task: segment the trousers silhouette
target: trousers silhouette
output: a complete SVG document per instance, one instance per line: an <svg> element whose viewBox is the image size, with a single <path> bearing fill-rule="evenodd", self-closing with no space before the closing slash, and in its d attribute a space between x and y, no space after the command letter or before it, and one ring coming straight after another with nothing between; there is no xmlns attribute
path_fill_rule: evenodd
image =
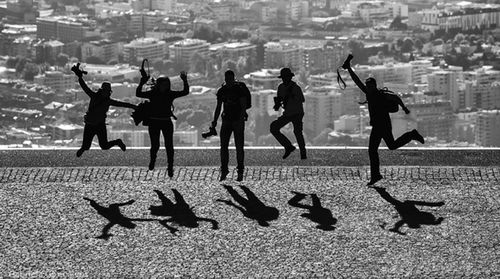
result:
<svg viewBox="0 0 500 279"><path fill-rule="evenodd" d="M107 136L106 125L104 121L100 124L87 124L84 126L83 139L81 150L89 150L91 146L94 136L98 137L99 146L104 150L107 150L114 146L119 146L122 140L116 140L108 141Z"/></svg>
<svg viewBox="0 0 500 279"><path fill-rule="evenodd" d="M157 153L160 148L160 133L164 134L163 135L167 156L168 168L173 166L174 157L173 134L173 124L171 120L163 120L161 121L152 121L148 127L148 130L151 142L150 157L152 161L156 160Z"/></svg>
<svg viewBox="0 0 500 279"><path fill-rule="evenodd" d="M273 121L270 126L270 132L282 146L286 148L291 148L292 144L288 138L279 130L292 121L293 127L293 131L295 136L301 152L305 152L305 142L302 131L303 131L303 124L302 120L305 114L301 113L302 114L297 114L289 116L283 116L285 115L280 116L277 120Z"/></svg>
<svg viewBox="0 0 500 279"><path fill-rule="evenodd" d="M371 176L374 177L374 175L380 175L380 164L379 160L378 149L382 139L383 139L387 146L390 150L394 150L399 148L405 145L415 138L413 131L407 132L395 140L392 133L392 129L391 125L381 126L383 125L373 125L369 140L369 146L368 150L370 161Z"/></svg>
<svg viewBox="0 0 500 279"><path fill-rule="evenodd" d="M244 120L238 120L232 121L223 119L220 134L221 150L220 148L221 164L221 171L228 171L229 152L228 148L230 139L232 133L234 133L234 141L236 149L237 165L237 170L242 173L244 169L244 132L245 124Z"/></svg>

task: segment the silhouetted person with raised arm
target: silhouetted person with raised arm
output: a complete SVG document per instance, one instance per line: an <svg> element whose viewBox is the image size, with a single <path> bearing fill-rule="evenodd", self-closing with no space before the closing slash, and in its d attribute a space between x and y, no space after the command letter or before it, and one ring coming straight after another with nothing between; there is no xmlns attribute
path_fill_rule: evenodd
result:
<svg viewBox="0 0 500 279"><path fill-rule="evenodd" d="M131 222L135 219L131 219L123 215L120 211L119 207L132 204L135 200L131 200L127 202L121 203L115 203L108 206L110 207L105 207L100 205L92 199L84 197L83 199L89 201L91 206L102 216L106 218L109 222L102 230L101 235L95 238L107 239L113 235L108 232L115 225L119 225L129 229L133 229L137 226Z"/></svg>
<svg viewBox="0 0 500 279"><path fill-rule="evenodd" d="M151 142L149 170L154 170L157 154L160 148L160 133L163 134L167 157L167 172L169 177L173 177L174 152L173 139L174 128L171 118L174 117L172 110L172 104L175 99L189 94L189 85L187 79L187 75L184 71L180 73L180 78L182 79L184 87L182 91L172 91L169 77L159 77L151 90L142 92L142 88L150 78L141 68L141 78L138 86L136 90L136 97L149 99L150 101L148 108L149 112L149 116L147 121L148 125L148 130Z"/></svg>
<svg viewBox="0 0 500 279"><path fill-rule="evenodd" d="M301 159L307 159L306 149L303 134L303 123L304 111L303 104L305 100L302 90L292 79L294 75L289 68L281 69L279 78L281 78L283 82L278 86L277 95L274 99L274 110L278 111L282 106L284 110L282 115L276 120L271 123L270 128L270 132L285 149L283 159L286 159L296 148L284 134L279 130L291 122L293 125L293 131L299 147Z"/></svg>
<svg viewBox="0 0 500 279"><path fill-rule="evenodd" d="M254 193L249 190L247 186L240 186L245 193L247 198L242 197L241 195L230 186L226 185L223 185L232 197L239 205L229 200L216 199L217 201L225 203L236 208L242 212L244 216L250 219L256 220L258 224L265 227L269 226L269 221L275 220L279 217L279 213L278 209L266 205L256 197Z"/></svg>
<svg viewBox="0 0 500 279"><path fill-rule="evenodd" d="M342 68L346 69L357 86L365 93L370 117L370 124L372 128L369 140L369 146L368 151L370 160L371 178L368 184L370 186L383 178L380 172L380 166L378 150L382 138L390 150L394 150L399 148L414 140L424 143L424 138L419 134L417 130L413 130L404 134L395 140L392 133L392 126L388 108L388 100L402 107L406 114L411 113L398 96L383 93L381 89L377 88L377 84L375 79L370 77L363 83L355 73L351 67L350 62L353 56L349 56L342 66Z"/></svg>
<svg viewBox="0 0 500 279"><path fill-rule="evenodd" d="M307 195L302 193L291 191L294 193L294 197L288 201L288 204L292 206L309 210L309 213L300 214L301 216L309 219L314 222L319 224L315 227L326 231L330 231L335 229L334 225L337 223L337 219L333 217L331 212L329 209L322 207L320 200L316 194L311 194L312 201L312 205L301 204L300 201L304 199Z"/></svg>
<svg viewBox="0 0 500 279"><path fill-rule="evenodd" d="M235 76L233 71L229 70L225 72L225 82L221 88L217 91L217 103L210 129L215 131L218 119L223 107L222 118L222 125L220 131L220 144L221 170L220 181L224 181L229 173L228 163L229 161L229 143L232 132L234 134L234 141L236 149L237 165L237 181L242 181L244 172L244 138L245 122L248 116L246 110L251 102L250 93L246 85L242 82L235 80Z"/></svg>
<svg viewBox="0 0 500 279"><path fill-rule="evenodd" d="M87 72L80 70L80 63L76 63L71 69L78 78L78 82L83 90L90 98L88 109L84 117L85 126L84 127L82 147L77 151L76 156L80 157L85 151L90 149L94 136L98 137L99 146L104 150L107 150L114 146L119 146L121 150L125 151L126 147L122 140L120 139L108 141L105 120L110 106L125 107L134 109L138 107L128 103L115 100L110 98L112 91L110 82L103 82L100 88L95 92L89 88L83 79L83 75Z"/></svg>
<svg viewBox="0 0 500 279"><path fill-rule="evenodd" d="M162 192L158 190L154 190L158 197L161 201L163 205L157 206L150 206L149 208L152 215L159 216L170 216L171 218L164 220L159 222L168 229L173 234L179 230L169 225L168 226L168 222L176 223L182 226L190 228L195 228L199 227L198 221L202 221L212 223L212 229L218 229L218 222L212 219L200 217L197 217L192 209L186 202L180 193L175 189L171 189L175 197L175 204L166 197Z"/></svg>
<svg viewBox="0 0 500 279"><path fill-rule="evenodd" d="M406 235L399 230L406 223L409 228L419 228L423 225L439 225L445 219L441 217L437 218L432 214L428 212L424 212L419 210L416 206L420 206L439 207L445 204L442 202L430 202L420 201L406 200L402 202L392 197L384 188L378 187L373 187L381 196L385 200L393 205L402 219L396 223L393 228L389 229L391 231L402 235Z"/></svg>

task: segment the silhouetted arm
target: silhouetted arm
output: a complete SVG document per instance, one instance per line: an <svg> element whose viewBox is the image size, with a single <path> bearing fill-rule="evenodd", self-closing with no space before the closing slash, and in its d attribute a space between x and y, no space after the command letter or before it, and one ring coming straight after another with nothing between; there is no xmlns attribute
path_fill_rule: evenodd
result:
<svg viewBox="0 0 500 279"><path fill-rule="evenodd" d="M110 105L118 107L123 107L127 108L136 109L137 107L138 106L129 103L116 100L112 99L110 101Z"/></svg>
<svg viewBox="0 0 500 279"><path fill-rule="evenodd" d="M395 224L393 228L389 229L389 231L397 233L401 235L406 235L406 233L401 232L399 229L404 225L405 221L401 220L399 221Z"/></svg>
<svg viewBox="0 0 500 279"><path fill-rule="evenodd" d="M173 227L168 225L167 222L171 222L172 220L172 218L168 218L170 219L166 219L158 222L165 227L173 234L179 230Z"/></svg>
<svg viewBox="0 0 500 279"><path fill-rule="evenodd" d="M409 200L407 201L415 205L424 206L435 207L439 207L444 205L444 202L433 202L417 201Z"/></svg>
<svg viewBox="0 0 500 279"><path fill-rule="evenodd" d="M311 206L306 205L298 203L304 199L306 195L302 193L294 192L295 196L291 198L288 202L289 205L295 207L307 209L309 209Z"/></svg>
<svg viewBox="0 0 500 279"><path fill-rule="evenodd" d="M240 111L240 119L245 119L246 115L246 97L242 97L240 98L239 99L241 108L243 108Z"/></svg>
<svg viewBox="0 0 500 279"><path fill-rule="evenodd" d="M95 93L95 92L91 90L83 79L82 75L81 77L80 75L78 78L78 81L81 87L86 94L91 98L92 98Z"/></svg>
<svg viewBox="0 0 500 279"><path fill-rule="evenodd" d="M220 113L221 113L222 105L222 101L218 99L217 102L216 108L214 114L213 122L212 123L212 127L214 127L215 129Z"/></svg>
<svg viewBox="0 0 500 279"><path fill-rule="evenodd" d="M142 89L143 85L147 83L148 78L144 77L142 78L141 78L137 88L136 89L136 97L143 98L150 98L151 96L151 91L144 91L143 93Z"/></svg>
<svg viewBox="0 0 500 279"><path fill-rule="evenodd" d="M187 79L187 77L183 71L181 74L181 78L183 82L183 90L181 91L171 91L174 97L174 99L180 97L185 96L189 94L189 85Z"/></svg>
<svg viewBox="0 0 500 279"><path fill-rule="evenodd" d="M197 220L211 223L212 225L212 229L216 230L216 229L220 228L218 226L218 222L212 219L200 217L197 217Z"/></svg>
<svg viewBox="0 0 500 279"><path fill-rule="evenodd" d="M136 200L132 200L122 203L117 203L112 205L121 206L130 205L134 203L135 201Z"/></svg>
<svg viewBox="0 0 500 279"><path fill-rule="evenodd" d="M347 69L352 79L357 86L366 94L367 92L366 86L365 85L359 78L352 69L353 68L349 67Z"/></svg>

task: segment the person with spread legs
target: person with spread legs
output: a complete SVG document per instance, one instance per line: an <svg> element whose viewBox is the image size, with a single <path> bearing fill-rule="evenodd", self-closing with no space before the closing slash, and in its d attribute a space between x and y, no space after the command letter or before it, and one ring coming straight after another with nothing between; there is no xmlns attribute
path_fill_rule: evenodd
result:
<svg viewBox="0 0 500 279"><path fill-rule="evenodd" d="M245 83L241 82L235 80L235 76L233 71L229 70L225 72L225 82L221 88L217 91L217 105L214 114L214 118L210 128L213 132L217 124L218 118L223 107L222 118L222 125L220 131L220 140L221 172L220 181L224 181L229 173L228 165L229 159L229 150L228 150L231 134L234 133L234 140L236 149L237 163L237 181L243 181L244 165L244 136L245 122L248 116L245 110L251 107L251 100L250 93Z"/></svg>
<svg viewBox="0 0 500 279"><path fill-rule="evenodd" d="M279 130L289 123L292 122L294 130L293 131L299 147L301 159L307 159L305 143L303 135L303 123L304 111L303 104L305 100L302 90L292 79L294 75L288 67L281 69L279 78L281 78L283 82L278 86L277 95L274 99L275 104L273 108L277 112L282 106L284 109L283 114L276 120L271 123L270 128L270 132L285 149L283 159L286 159L296 148L285 135L283 135Z"/></svg>
<svg viewBox="0 0 500 279"><path fill-rule="evenodd" d="M424 144L424 139L417 130L413 130L404 134L395 140L392 133L392 126L388 108L389 108L389 102L396 104L396 110L398 105L404 110L406 114L410 113L409 109L405 106L401 99L395 95L385 93L377 87L376 79L369 77L364 84L351 68L350 62L352 56L351 54L341 67L346 69L357 86L365 93L370 117L370 124L372 128L369 140L369 146L368 150L370 160L371 178L368 184L369 187L383 178L380 172L380 167L378 149L383 138L389 150L394 150L408 144L412 139Z"/></svg>
<svg viewBox="0 0 500 279"><path fill-rule="evenodd" d="M148 107L148 116L147 123L151 144L149 170L154 170L158 151L160 147L160 133L163 134L167 156L167 171L169 177L173 177L174 148L173 143L173 137L174 129L171 117L174 117L172 110L172 104L175 99L189 94L189 86L186 72L180 72L180 78L182 79L184 87L182 91L175 91L171 90L170 78L162 76L158 78L151 90L142 92L142 88L151 77L141 71L142 76L136 91L136 96L140 98L145 98L150 100Z"/></svg>
<svg viewBox="0 0 500 279"><path fill-rule="evenodd" d="M89 88L83 79L83 75L87 73L80 69L80 63L76 63L71 69L78 78L78 82L83 90L90 98L88 109L84 117L85 126L84 127L82 147L77 151L76 156L80 157L85 151L90 149L94 136L98 137L99 146L104 150L107 150L114 146L118 146L124 151L126 150L126 146L121 139L108 141L107 137L107 133L105 120L110 106L125 107L134 109L138 107L135 105L115 100L110 98L112 91L110 82L103 82L100 88L95 92Z"/></svg>

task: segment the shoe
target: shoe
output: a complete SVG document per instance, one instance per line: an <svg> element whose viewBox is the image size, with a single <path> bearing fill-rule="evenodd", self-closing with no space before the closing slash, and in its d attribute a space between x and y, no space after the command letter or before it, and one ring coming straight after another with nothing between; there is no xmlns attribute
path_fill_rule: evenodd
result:
<svg viewBox="0 0 500 279"><path fill-rule="evenodd" d="M167 169L167 173L170 178L172 178L174 174L174 172L173 167L170 167L170 165Z"/></svg>
<svg viewBox="0 0 500 279"><path fill-rule="evenodd" d="M121 139L119 139L117 144L120 148L122 151L126 151L126 146Z"/></svg>
<svg viewBox="0 0 500 279"><path fill-rule="evenodd" d="M302 149L300 153L301 159L302 160L306 160L307 158L306 151L304 150L303 152Z"/></svg>
<svg viewBox="0 0 500 279"><path fill-rule="evenodd" d="M149 165L149 169L150 171L154 170L156 158L151 158L150 161Z"/></svg>
<svg viewBox="0 0 500 279"><path fill-rule="evenodd" d="M412 132L414 133L414 139L418 141L422 144L426 143L425 142L425 141L422 135L419 134L417 130L414 129Z"/></svg>
<svg viewBox="0 0 500 279"><path fill-rule="evenodd" d="M220 179L219 181L223 181L226 180L227 176L229 173L229 171L227 170L221 170L221 174Z"/></svg>
<svg viewBox="0 0 500 279"><path fill-rule="evenodd" d="M79 149L76 154L77 157L81 157L84 151L83 149Z"/></svg>
<svg viewBox="0 0 500 279"><path fill-rule="evenodd" d="M237 179L235 179L239 182L241 182L243 179L243 171L240 172L239 170L237 173Z"/></svg>
<svg viewBox="0 0 500 279"><path fill-rule="evenodd" d="M296 147L292 145L291 147L285 148L285 152L283 156L283 159L286 159L292 152L296 150Z"/></svg>
<svg viewBox="0 0 500 279"><path fill-rule="evenodd" d="M380 175L377 175L373 176L367 185L367 186L371 186L373 185L380 180L383 179L383 176L379 174Z"/></svg>

